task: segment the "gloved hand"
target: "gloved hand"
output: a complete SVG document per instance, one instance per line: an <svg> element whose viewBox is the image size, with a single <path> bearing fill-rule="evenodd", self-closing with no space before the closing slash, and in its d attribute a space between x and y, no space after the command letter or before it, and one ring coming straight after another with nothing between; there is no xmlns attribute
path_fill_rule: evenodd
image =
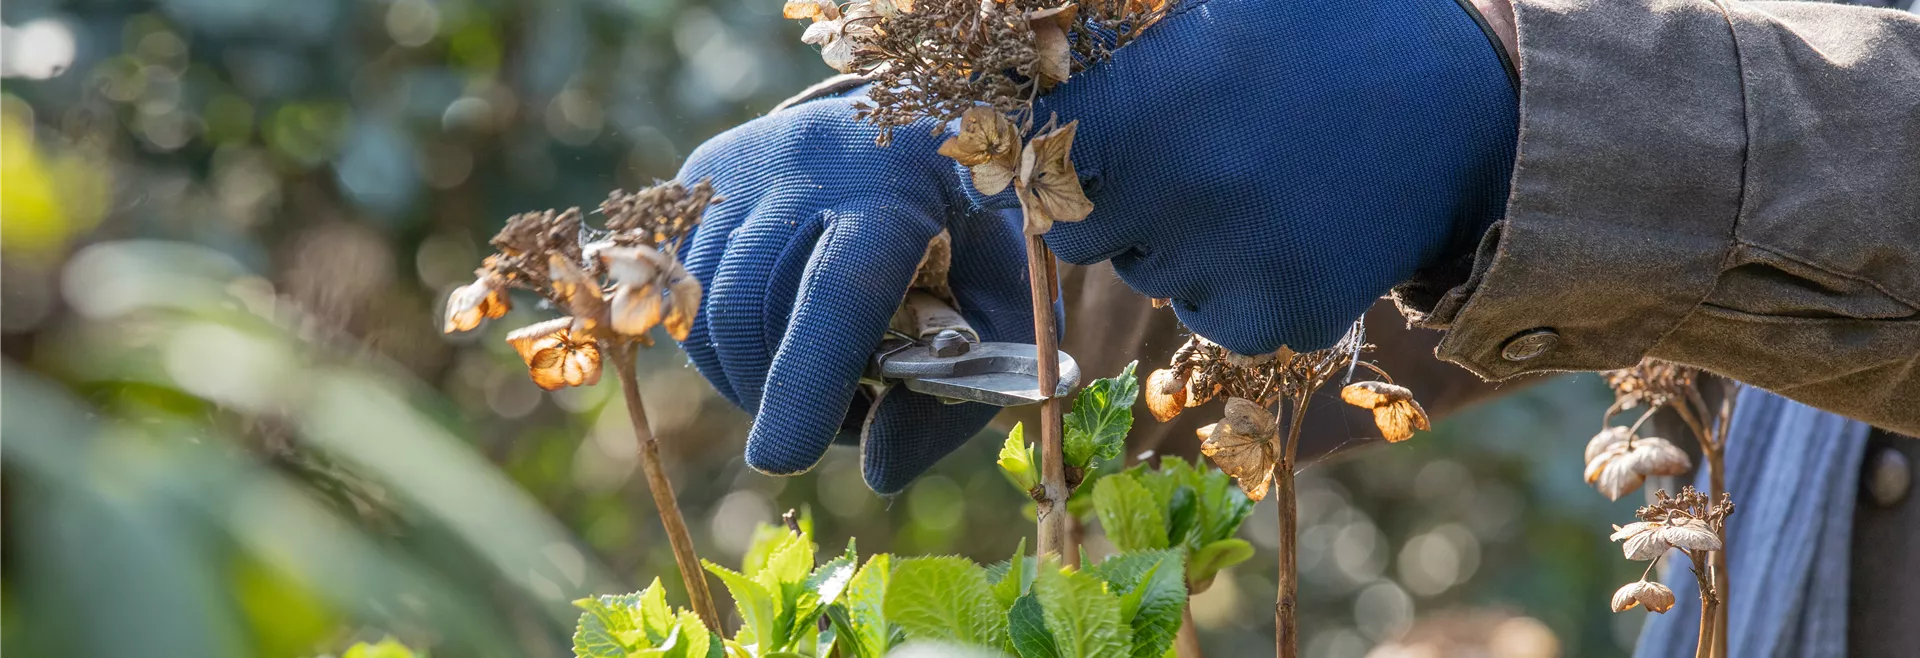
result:
<svg viewBox="0 0 1920 658"><path fill-rule="evenodd" d="M1389 288L1450 252L1468 249L1502 210L1517 131L1515 92L1488 36L1455 0L1383 0L1371 3L1181 0L1175 12L1131 44L1042 97L1037 114L1081 121L1072 156L1096 210L1083 223L1058 223L1045 239L1064 260L1084 264L1111 258L1124 281L1149 296L1173 298L1181 321L1211 339L1242 353L1325 348ZM881 493L895 492L983 425L994 409L946 404L896 388L866 409L854 403L857 376L900 299L927 240L943 226L953 230L953 287L963 312L987 340L1031 341L1023 256L1013 196L975 197L960 167L934 153L941 139L920 125L895 130L893 146L875 147L873 129L855 119L848 99L824 99L777 112L729 132L696 150L679 176L685 182L710 176L723 198L693 237L687 264L709 293L685 347L707 379L757 417L747 445L747 463L763 472L792 473L811 467L837 433L863 426L866 482Z"/></svg>
<svg viewBox="0 0 1920 658"><path fill-rule="evenodd" d="M901 300L930 239L945 227L952 236L950 283L958 309L984 341L1033 342L1020 218L972 207L961 195L952 161L937 154L936 123L896 129L890 147L875 146L876 129L853 117L852 98L824 98L780 110L718 136L693 152L678 178L686 183L710 177L723 201L712 206L688 243L685 264L706 289L705 300L683 345L698 369L724 396L756 416L745 450L749 466L770 474L795 474L813 466L835 438L860 441L866 483L880 494L894 494L982 428L999 408L977 403L951 404L895 386L873 399L856 382Z"/></svg>
<svg viewBox="0 0 1920 658"><path fill-rule="evenodd" d="M1259 355L1286 345L1300 351L1330 347L1379 296L1448 253L1470 253L1482 233L1503 211L1517 136L1517 93L1489 36L1456 0L1381 0L1369 3L1316 0L1178 0L1174 14L1039 101L1037 116L1080 120L1072 156L1095 209L1082 223L1056 223L1044 239L1063 260L1083 265L1109 259L1126 284L1151 297L1170 298L1181 321L1196 332L1236 352ZM991 208L1015 207L1010 191L984 201Z"/></svg>

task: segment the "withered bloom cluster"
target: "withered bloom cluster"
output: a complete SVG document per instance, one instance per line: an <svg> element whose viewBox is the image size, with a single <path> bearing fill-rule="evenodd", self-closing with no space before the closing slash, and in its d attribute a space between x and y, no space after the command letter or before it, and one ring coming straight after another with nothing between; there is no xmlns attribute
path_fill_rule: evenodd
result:
<svg viewBox="0 0 1920 658"><path fill-rule="evenodd" d="M1636 427L1611 426L1604 429L1591 439L1585 450L1585 480L1609 500L1616 500L1640 487L1648 476L1667 476L1682 475L1692 468L1691 460L1685 452L1667 440L1659 437L1639 437L1635 432Z"/></svg>
<svg viewBox="0 0 1920 658"><path fill-rule="evenodd" d="M1277 415L1271 409L1283 401L1295 402L1296 415L1304 410L1306 402L1321 386L1362 366L1387 380L1352 382L1341 389L1344 402L1373 411L1377 427L1390 442L1409 439L1415 429L1429 430L1429 418L1408 389L1394 384L1384 371L1358 355L1371 347L1363 343L1358 324L1338 344L1326 349L1301 354L1285 348L1271 354L1251 356L1237 354L1196 335L1176 350L1169 367L1150 373L1143 392L1149 409L1156 419L1163 422L1215 398L1227 398L1222 421L1197 429L1203 453L1236 479L1249 496L1257 501L1265 497L1276 462L1291 458L1289 446L1282 444Z"/></svg>
<svg viewBox="0 0 1920 658"><path fill-rule="evenodd" d="M1694 386L1698 370L1690 367L1665 361L1648 358L1630 368L1601 372L1602 377L1616 393L1616 408L1621 410L1633 408L1643 403L1653 407L1660 407L1684 398Z"/></svg>
<svg viewBox="0 0 1920 658"><path fill-rule="evenodd" d="M1079 4L1054 0L855 0L843 4L828 0L788 0L783 13L788 18L813 20L802 40L820 46L823 60L838 71L860 74L875 82L860 116L880 127L883 145L892 129L926 118L949 122L976 105L986 105L1006 115L1027 113L1034 98L1072 74L1102 60L1167 14L1168 0L1110 0Z"/></svg>
<svg viewBox="0 0 1920 658"><path fill-rule="evenodd" d="M1716 499L1687 485L1676 497L1663 490L1655 492L1655 502L1638 510L1636 514L1640 521L1617 527L1610 539L1621 542L1626 559L1638 561L1656 561L1670 550L1681 550L1696 566L1709 564L1708 553L1724 549L1725 519L1735 511L1730 497L1723 493ZM1674 605L1674 595L1666 586L1650 581L1643 575L1641 580L1625 585L1616 592L1612 600L1612 610L1619 612L1643 605L1652 612L1663 613ZM1700 575L1704 593L1711 596L1713 587L1711 580Z"/></svg>
<svg viewBox="0 0 1920 658"><path fill-rule="evenodd" d="M680 246L709 204L716 202L711 185L703 180L690 188L671 181L631 194L615 190L598 210L606 217L604 229L587 227L578 208L524 213L513 216L489 243L497 249L476 271L476 281L455 290L448 299L445 333L476 329L485 319L500 318L510 309L509 288L531 290L568 315L515 330L506 337L527 364L533 381L546 390L597 383L603 349L652 344L647 332L659 325L677 340L685 338L700 301L701 287L676 257Z"/></svg>

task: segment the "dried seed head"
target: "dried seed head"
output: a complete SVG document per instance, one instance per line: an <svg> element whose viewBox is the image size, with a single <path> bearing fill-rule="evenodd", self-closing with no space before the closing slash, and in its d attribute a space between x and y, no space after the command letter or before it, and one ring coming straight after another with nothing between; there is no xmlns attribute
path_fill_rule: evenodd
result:
<svg viewBox="0 0 1920 658"><path fill-rule="evenodd" d="M1187 396L1186 382L1181 380L1173 369L1159 369L1151 373L1145 387L1145 397L1149 410L1157 421L1164 422L1174 418L1184 409Z"/></svg>
<svg viewBox="0 0 1920 658"><path fill-rule="evenodd" d="M522 328L509 334L507 339L528 367L530 376L535 384L546 390L555 390L565 386L579 386L597 383L600 373L600 356L598 343L578 331L574 319L563 317Z"/></svg>
<svg viewBox="0 0 1920 658"><path fill-rule="evenodd" d="M1622 586L1612 597L1611 607L1614 612L1623 612L1638 606L1643 606L1648 610L1655 613L1663 613L1671 609L1675 603L1675 597L1672 591L1661 583L1641 580Z"/></svg>
<svg viewBox="0 0 1920 658"><path fill-rule="evenodd" d="M447 304L447 311L443 333L473 330L485 320L501 318L510 308L510 300L503 281L496 275L484 269L474 283L456 288L450 295Z"/></svg>
<svg viewBox="0 0 1920 658"><path fill-rule="evenodd" d="M1014 185L1027 221L1025 232L1029 235L1039 235L1047 232L1055 221L1074 222L1082 220L1092 211L1093 205L1085 195L1071 160L1071 149L1077 126L1077 120L1032 139L1022 151L1018 173Z"/></svg>
<svg viewBox="0 0 1920 658"><path fill-rule="evenodd" d="M1411 391L1403 387L1379 381L1364 381L1350 384L1342 389L1342 399L1349 404L1372 410L1378 428L1389 442L1397 442L1410 439L1415 429L1424 431L1430 429L1430 421L1423 408L1413 398Z"/></svg>
<svg viewBox="0 0 1920 658"><path fill-rule="evenodd" d="M1277 455L1277 429L1274 416L1261 406L1242 398L1228 398L1224 418L1212 426L1202 442L1201 452L1209 457L1222 470L1233 477L1249 498L1257 501L1265 497L1270 486Z"/></svg>
<svg viewBox="0 0 1920 658"><path fill-rule="evenodd" d="M1645 358L1632 368L1601 372L1602 376L1615 392L1618 409L1629 409L1644 403L1656 407L1665 405L1674 400L1685 396L1688 389L1693 387L1698 371L1694 368L1652 358Z"/></svg>

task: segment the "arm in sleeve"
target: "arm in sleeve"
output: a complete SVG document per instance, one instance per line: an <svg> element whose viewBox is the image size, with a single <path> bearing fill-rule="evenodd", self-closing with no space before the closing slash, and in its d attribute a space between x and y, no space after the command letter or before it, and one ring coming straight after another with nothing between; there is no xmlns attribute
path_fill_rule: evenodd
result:
<svg viewBox="0 0 1920 658"><path fill-rule="evenodd" d="M1895 431L1920 435L1920 16L1900 11L1814 3L1695 0L1517 0L1521 96L1520 140L1507 216L1487 232L1476 254L1417 277L1395 291L1403 311L1419 325L1449 329L1436 353L1491 380L1547 370L1597 370L1627 367L1648 356L1689 364Z"/></svg>

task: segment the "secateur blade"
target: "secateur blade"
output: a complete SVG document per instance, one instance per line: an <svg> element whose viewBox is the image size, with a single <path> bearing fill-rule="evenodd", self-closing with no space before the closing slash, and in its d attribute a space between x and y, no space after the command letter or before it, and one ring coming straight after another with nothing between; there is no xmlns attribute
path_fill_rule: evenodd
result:
<svg viewBox="0 0 1920 658"><path fill-rule="evenodd" d="M910 390L951 400L978 402L1004 407L1038 403L1048 398L1039 391L1036 347L1030 344L990 342L971 343L964 354L939 357L931 345L918 342L890 341L874 357L868 371L868 377L889 382L900 381ZM1054 396L1064 396L1079 384L1080 370L1074 359L1064 351L1058 351L1059 379Z"/></svg>

